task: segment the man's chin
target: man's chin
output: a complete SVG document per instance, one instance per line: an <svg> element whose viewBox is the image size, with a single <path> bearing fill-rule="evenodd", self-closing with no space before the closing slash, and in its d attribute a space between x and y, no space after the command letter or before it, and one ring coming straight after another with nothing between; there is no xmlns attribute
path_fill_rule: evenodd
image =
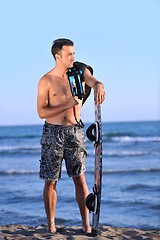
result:
<svg viewBox="0 0 160 240"><path fill-rule="evenodd" d="M73 63L70 63L69 66L69 68L73 67Z"/></svg>
<svg viewBox="0 0 160 240"><path fill-rule="evenodd" d="M67 70L68 69L73 67L73 63L68 63L66 66Z"/></svg>

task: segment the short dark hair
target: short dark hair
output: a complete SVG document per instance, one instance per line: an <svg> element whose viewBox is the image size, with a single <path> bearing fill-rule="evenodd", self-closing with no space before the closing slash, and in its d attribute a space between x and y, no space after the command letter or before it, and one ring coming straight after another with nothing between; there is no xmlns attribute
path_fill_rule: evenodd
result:
<svg viewBox="0 0 160 240"><path fill-rule="evenodd" d="M74 45L73 41L72 41L68 39L63 38L59 38L59 39L54 40L51 48L51 52L54 58L55 58L55 54L57 54L62 50L63 46L74 46Z"/></svg>

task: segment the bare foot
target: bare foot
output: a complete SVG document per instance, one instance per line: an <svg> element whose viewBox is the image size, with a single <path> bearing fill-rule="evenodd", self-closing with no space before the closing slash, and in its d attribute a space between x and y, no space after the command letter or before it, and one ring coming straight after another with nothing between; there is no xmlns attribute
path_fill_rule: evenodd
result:
<svg viewBox="0 0 160 240"><path fill-rule="evenodd" d="M52 223L52 224L48 226L48 232L51 233L56 233L56 228L55 223Z"/></svg>
<svg viewBox="0 0 160 240"><path fill-rule="evenodd" d="M91 227L89 226L82 226L82 232L87 233L91 233Z"/></svg>

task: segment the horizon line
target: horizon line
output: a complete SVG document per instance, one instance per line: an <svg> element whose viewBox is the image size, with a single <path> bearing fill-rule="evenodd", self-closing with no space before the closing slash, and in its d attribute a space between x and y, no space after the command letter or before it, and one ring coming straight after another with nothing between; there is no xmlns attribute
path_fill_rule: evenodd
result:
<svg viewBox="0 0 160 240"><path fill-rule="evenodd" d="M117 121L119 120L115 121L116 120L112 121L102 121L102 125L104 123L110 123L108 124L113 123L127 123L142 122L159 122L160 120L160 119L153 119L155 120L151 119L153 120L121 120ZM39 126L44 125L44 121L43 123L25 123L19 124L21 123L17 124L19 123L15 124L9 124L3 125L3 124L1 125L0 123L0 127L9 127L24 126ZM88 122L84 121L84 124L90 124L94 122L92 121L93 122Z"/></svg>

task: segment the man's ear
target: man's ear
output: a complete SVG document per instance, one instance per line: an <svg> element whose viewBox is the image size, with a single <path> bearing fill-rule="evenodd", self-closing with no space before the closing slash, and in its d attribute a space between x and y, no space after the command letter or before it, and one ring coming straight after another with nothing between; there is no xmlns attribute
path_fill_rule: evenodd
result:
<svg viewBox="0 0 160 240"><path fill-rule="evenodd" d="M55 54L55 59L60 59L61 58L60 54Z"/></svg>

